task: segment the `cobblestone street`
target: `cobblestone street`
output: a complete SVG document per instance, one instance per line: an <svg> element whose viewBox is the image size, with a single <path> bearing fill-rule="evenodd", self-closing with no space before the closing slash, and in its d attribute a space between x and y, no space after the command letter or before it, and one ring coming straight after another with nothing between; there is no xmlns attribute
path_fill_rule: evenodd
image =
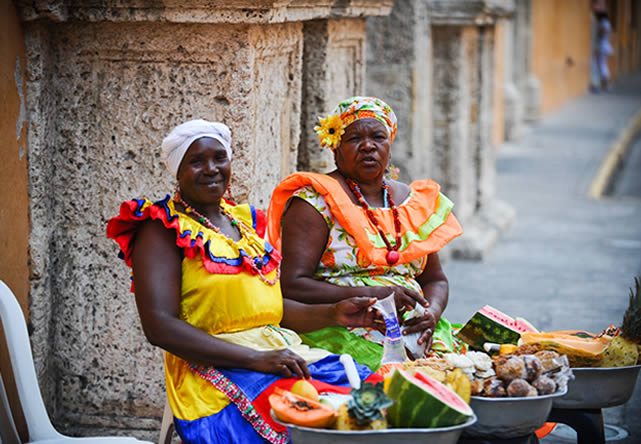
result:
<svg viewBox="0 0 641 444"><path fill-rule="evenodd" d="M641 75L624 78L610 93L584 96L547 115L529 130L519 143L502 145L497 152L497 196L517 210L512 225L483 262L450 260L444 265L450 282L450 300L445 316L453 322L464 322L478 309L487 303L514 317L523 316L541 330L577 329L598 332L611 324L620 325L628 302L629 289L633 284L633 277L641 274L641 196L638 192L641 173L624 170L626 195L616 195L594 200L587 196L591 182L611 145L623 131L629 131L629 123L641 108ZM641 438L641 383L637 382L634 395L626 405L604 410L604 421L624 428L631 434L625 443L639 442ZM564 442L561 437L550 436L543 442ZM632 163L639 153L631 151L629 158Z"/></svg>

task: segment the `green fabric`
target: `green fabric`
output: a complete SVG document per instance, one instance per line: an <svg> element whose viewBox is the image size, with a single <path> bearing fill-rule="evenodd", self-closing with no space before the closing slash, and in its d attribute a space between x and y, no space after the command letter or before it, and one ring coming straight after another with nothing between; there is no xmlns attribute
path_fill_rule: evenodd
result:
<svg viewBox="0 0 641 444"><path fill-rule="evenodd" d="M345 353L350 354L356 362L368 366L373 372L379 369L383 353L383 347L351 332L343 327L330 327L300 335L304 343L310 346L324 349L338 355ZM454 352L460 353L460 347L454 341L453 333L463 325L450 323L447 319L441 318L437 324L433 337L432 350L443 353Z"/></svg>
<svg viewBox="0 0 641 444"><path fill-rule="evenodd" d="M304 343L312 347L318 347L339 355L345 353L349 354L353 357L355 361L370 368L373 372L379 368L383 352L383 347L357 335L350 332L345 327L329 327L320 330L300 335Z"/></svg>
<svg viewBox="0 0 641 444"><path fill-rule="evenodd" d="M448 199L445 195L440 194L436 211L432 214L424 224L419 227L416 232L408 230L403 235L401 241L401 246L399 250L402 251L408 247L411 242L416 241L424 241L439 227L445 222L451 211L454 205L452 201ZM372 233L368 231L368 236L375 248L384 248L386 245L380 235L376 232ZM387 236L390 243L395 241L393 235L388 233Z"/></svg>
<svg viewBox="0 0 641 444"><path fill-rule="evenodd" d="M437 324L433 337L432 349L441 352L452 352L461 353L461 345L456 343L452 334L462 328L462 324L458 323L451 323L446 319L442 317ZM439 342L446 347L443 348L439 347Z"/></svg>

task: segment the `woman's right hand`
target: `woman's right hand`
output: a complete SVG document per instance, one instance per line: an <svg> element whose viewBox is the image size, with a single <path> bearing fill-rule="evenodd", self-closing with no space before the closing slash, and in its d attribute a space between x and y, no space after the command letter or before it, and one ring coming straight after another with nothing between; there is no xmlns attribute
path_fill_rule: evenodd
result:
<svg viewBox="0 0 641 444"><path fill-rule="evenodd" d="M254 362L252 370L264 373L278 374L287 378L291 378L296 376L308 379L312 377L304 359L295 353L287 349L279 350L260 352Z"/></svg>
<svg viewBox="0 0 641 444"><path fill-rule="evenodd" d="M429 307L429 303L419 292L400 286L374 286L370 287L363 287L369 290L367 296L374 297L378 299L383 299L389 296L391 292L394 292L394 297L397 310L400 312L413 310L418 303L425 308Z"/></svg>

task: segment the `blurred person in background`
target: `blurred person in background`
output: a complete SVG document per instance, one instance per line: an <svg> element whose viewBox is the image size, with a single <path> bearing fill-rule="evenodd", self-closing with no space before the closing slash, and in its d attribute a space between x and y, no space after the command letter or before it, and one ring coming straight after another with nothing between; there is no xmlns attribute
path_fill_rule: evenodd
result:
<svg viewBox="0 0 641 444"><path fill-rule="evenodd" d="M592 57L591 92L607 91L609 87L610 77L610 72L608 64L608 57L614 53L610 40L612 29L607 12L602 2L593 2L592 30Z"/></svg>

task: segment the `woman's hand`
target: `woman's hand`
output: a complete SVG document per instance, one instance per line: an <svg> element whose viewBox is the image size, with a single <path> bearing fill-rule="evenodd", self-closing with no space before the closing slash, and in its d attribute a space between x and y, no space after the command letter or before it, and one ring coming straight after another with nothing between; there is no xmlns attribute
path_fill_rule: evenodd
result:
<svg viewBox="0 0 641 444"><path fill-rule="evenodd" d="M402 322L406 329L402 330L404 335L417 332L422 332L417 341L417 343L421 345L427 342L426 353L428 352L431 346L433 334L440 317L440 316L436 314L430 309L426 309L424 314L421 316L417 316Z"/></svg>
<svg viewBox="0 0 641 444"><path fill-rule="evenodd" d="M406 310L410 311L410 310L414 309L417 303L426 308L431 304L418 292L401 286L376 286L372 287L363 287L368 289L372 296L378 299L383 299L389 296L394 291L394 297L397 310L401 313Z"/></svg>
<svg viewBox="0 0 641 444"><path fill-rule="evenodd" d="M295 376L301 377L307 379L311 378L311 375L304 359L295 353L287 349L281 350L269 351L260 353L255 361L255 365L252 366L252 370L264 373L278 374L290 379Z"/></svg>
<svg viewBox="0 0 641 444"><path fill-rule="evenodd" d="M335 311L336 323L339 325L349 327L375 327L374 320L376 316L375 312L371 307L376 302L376 298L362 297L354 297L352 298L346 299L335 304Z"/></svg>

